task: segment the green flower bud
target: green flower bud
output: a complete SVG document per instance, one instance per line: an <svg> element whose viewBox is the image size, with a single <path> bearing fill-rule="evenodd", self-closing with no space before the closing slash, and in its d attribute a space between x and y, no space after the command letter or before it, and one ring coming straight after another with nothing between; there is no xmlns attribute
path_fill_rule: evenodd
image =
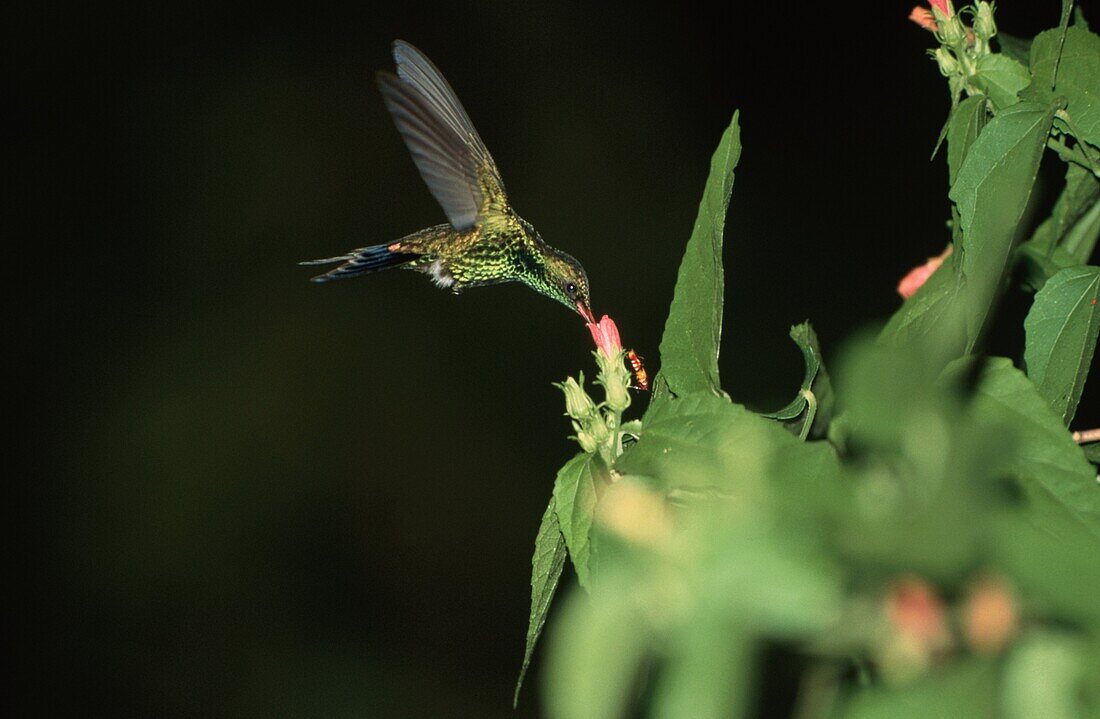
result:
<svg viewBox="0 0 1100 719"><path fill-rule="evenodd" d="M576 438L582 449L587 453L595 453L598 449L599 445L591 435L583 431L578 431Z"/></svg>
<svg viewBox="0 0 1100 719"><path fill-rule="evenodd" d="M996 35L997 31L996 25L993 16L993 8L992 4L985 2L978 2L973 28L975 35L980 39L987 42Z"/></svg>
<svg viewBox="0 0 1100 719"><path fill-rule="evenodd" d="M946 77L950 77L959 73L959 63L949 50L943 47L939 47L933 52L933 56L938 64L941 74Z"/></svg>
<svg viewBox="0 0 1100 719"><path fill-rule="evenodd" d="M587 394L583 388L584 376L580 373L580 382L571 377L567 378L564 382L556 385L564 392L566 403L566 414L574 419L584 421L593 415L596 411L595 403Z"/></svg>
<svg viewBox="0 0 1100 719"><path fill-rule="evenodd" d="M609 408L618 414L624 411L631 405L631 399L628 389L630 382L630 374L622 362L621 357L618 366L609 368L610 372L603 377L603 382L606 392L606 403Z"/></svg>
<svg viewBox="0 0 1100 719"><path fill-rule="evenodd" d="M945 44L955 46L966 40L967 35L967 30L960 17L956 14L948 17L939 12L938 8L933 8L933 12L939 28L939 36Z"/></svg>

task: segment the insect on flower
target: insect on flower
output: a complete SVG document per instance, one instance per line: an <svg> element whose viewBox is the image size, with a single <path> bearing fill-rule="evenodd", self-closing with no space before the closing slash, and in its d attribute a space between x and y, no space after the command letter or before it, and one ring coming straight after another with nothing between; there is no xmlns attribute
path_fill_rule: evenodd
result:
<svg viewBox="0 0 1100 719"><path fill-rule="evenodd" d="M649 391L649 378L641 357L632 349L626 351L626 358L631 368L634 378L634 388L643 391Z"/></svg>

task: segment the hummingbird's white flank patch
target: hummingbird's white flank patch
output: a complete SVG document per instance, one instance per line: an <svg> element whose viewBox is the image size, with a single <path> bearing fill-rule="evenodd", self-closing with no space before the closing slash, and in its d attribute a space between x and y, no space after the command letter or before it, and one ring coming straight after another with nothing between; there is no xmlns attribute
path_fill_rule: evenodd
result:
<svg viewBox="0 0 1100 719"><path fill-rule="evenodd" d="M429 266L429 272L434 283L440 288L446 289L455 284L455 280L447 268L444 267L441 260L437 259Z"/></svg>

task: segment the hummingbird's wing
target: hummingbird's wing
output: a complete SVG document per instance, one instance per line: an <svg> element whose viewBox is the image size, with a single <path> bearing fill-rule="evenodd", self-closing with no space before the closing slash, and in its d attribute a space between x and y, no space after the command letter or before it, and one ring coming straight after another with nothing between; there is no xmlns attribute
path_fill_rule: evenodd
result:
<svg viewBox="0 0 1100 719"><path fill-rule="evenodd" d="M378 83L386 105L415 162L422 177L456 230L472 228L485 214L504 204L504 188L494 161L455 94L438 69L418 49L398 39L392 46L398 74L378 72Z"/></svg>

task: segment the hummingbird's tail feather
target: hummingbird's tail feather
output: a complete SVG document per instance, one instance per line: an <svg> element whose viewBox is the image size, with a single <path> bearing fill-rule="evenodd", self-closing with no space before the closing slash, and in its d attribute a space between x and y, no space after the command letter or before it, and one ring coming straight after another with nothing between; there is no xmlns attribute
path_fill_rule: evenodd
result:
<svg viewBox="0 0 1100 719"><path fill-rule="evenodd" d="M341 262L340 266L326 273L313 277L311 281L319 283L337 279L344 279L403 265L416 258L417 254L396 251L391 249L393 243L360 248L342 256L301 262L300 265L317 265Z"/></svg>

